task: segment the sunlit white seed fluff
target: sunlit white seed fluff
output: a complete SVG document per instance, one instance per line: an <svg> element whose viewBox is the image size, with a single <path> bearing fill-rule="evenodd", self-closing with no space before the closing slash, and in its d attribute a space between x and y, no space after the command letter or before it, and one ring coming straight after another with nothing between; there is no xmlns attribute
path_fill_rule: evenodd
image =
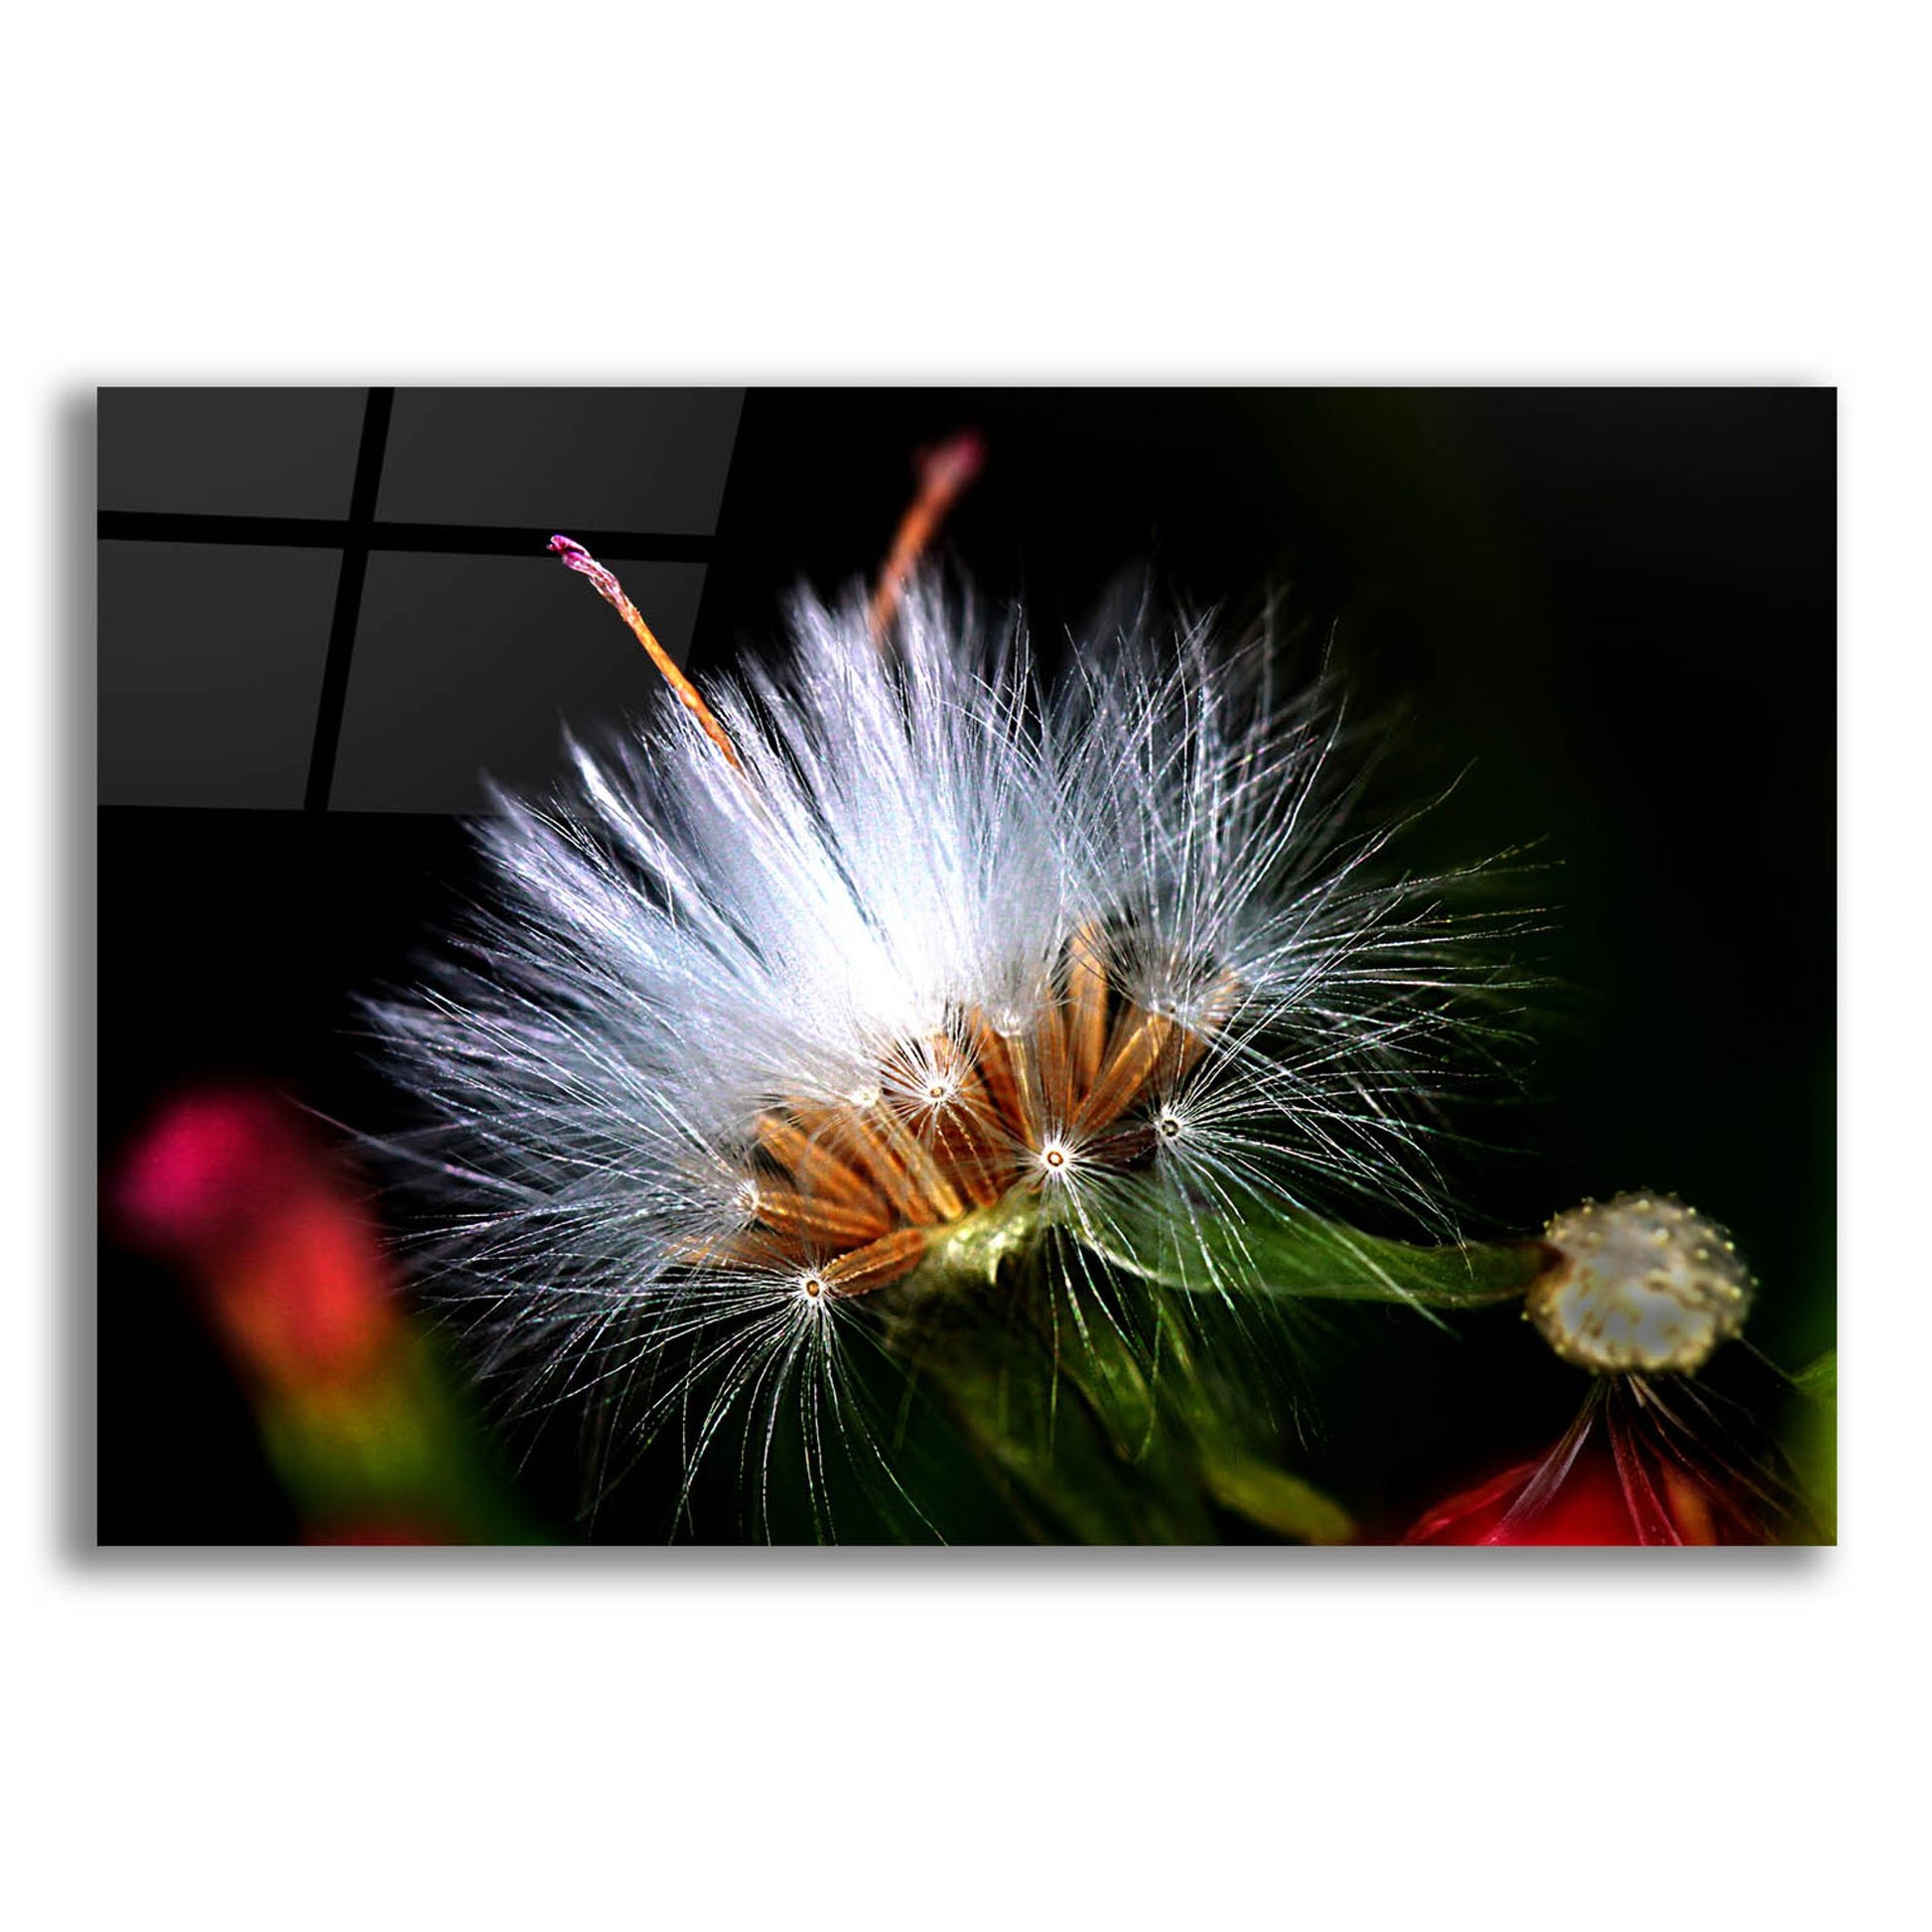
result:
<svg viewBox="0 0 1932 1932"><path fill-rule="evenodd" d="M420 1148L452 1205L431 1284L471 1306L492 1356L531 1396L634 1395L646 1420L676 1406L701 1449L737 1404L757 1412L802 1375L838 1393L837 1329L875 1296L952 1250L1005 1257L1056 1221L1100 1251L1122 1205L1166 1215L1174 1243L1227 1208L1432 1213L1440 1196L1426 1149L1431 1094L1483 1040L1472 1002L1492 971L1444 902L1445 882L1378 875L1386 828L1358 823L1331 717L1314 699L1285 700L1268 638L1227 647L1198 622L1160 634L1141 621L1084 643L1068 676L1042 693L1017 623L994 635L927 588L911 595L885 650L857 607L798 606L792 659L708 693L739 765L667 697L634 736L601 751L575 749L573 779L552 801L503 799L480 833L495 891L433 988L373 1010L392 1056L433 1120Z"/></svg>

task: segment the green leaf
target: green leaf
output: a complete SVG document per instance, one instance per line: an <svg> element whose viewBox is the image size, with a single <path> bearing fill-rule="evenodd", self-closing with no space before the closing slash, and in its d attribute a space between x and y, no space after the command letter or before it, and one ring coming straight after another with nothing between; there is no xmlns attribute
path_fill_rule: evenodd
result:
<svg viewBox="0 0 1932 1932"><path fill-rule="evenodd" d="M1351 1540L1356 1530L1347 1512L1311 1484L1258 1455L1203 1445L1200 1461L1205 1486L1216 1503L1284 1537L1312 1544L1342 1544Z"/></svg>
<svg viewBox="0 0 1932 1932"><path fill-rule="evenodd" d="M1295 1212L1224 1212L1181 1221L1169 1209L1137 1204L1113 1215L1104 1231L1082 1231L1079 1237L1092 1252L1136 1277L1197 1295L1306 1297L1401 1303L1433 1309L1478 1308L1519 1298L1551 1261L1551 1252L1536 1239L1429 1247L1380 1239Z"/></svg>
<svg viewBox="0 0 1932 1932"><path fill-rule="evenodd" d="M1120 1201L1100 1225L1042 1230L1037 1202L1026 1195L972 1215L936 1244L922 1269L873 1304L889 1351L916 1368L992 1470L1035 1535L1103 1542L1209 1541L1216 1536L1214 1509L1240 1515L1277 1535L1316 1544L1349 1541L1355 1529L1345 1509L1275 1459L1277 1428L1266 1412L1195 1360L1208 1299L1333 1297L1452 1311L1518 1299L1553 1257L1538 1240L1434 1248L1383 1240L1298 1214L1254 1212L1187 1219L1158 1196ZM1086 1264L1070 1273L1053 1258L1053 1242L1070 1239L1106 1265L1120 1293L1104 1292ZM1203 1299L1184 1318L1161 1287Z"/></svg>
<svg viewBox="0 0 1932 1932"><path fill-rule="evenodd" d="M1837 1358L1834 1350L1818 1358L1793 1378L1796 1394L1786 1426L1786 1444L1825 1542L1836 1543L1837 1461Z"/></svg>
<svg viewBox="0 0 1932 1932"><path fill-rule="evenodd" d="M1074 1291L1061 1268L1008 1258L1016 1265L958 1266L941 1294L923 1283L874 1304L889 1350L915 1369L1001 1484L1030 1533L1045 1539L1097 1543L1212 1543L1222 1534L1215 1508L1241 1515L1279 1536L1322 1544L1349 1540L1354 1527L1343 1509L1275 1461L1256 1418L1210 1394L1173 1312L1130 1280L1119 1298Z"/></svg>
<svg viewBox="0 0 1932 1932"><path fill-rule="evenodd" d="M1835 1411L1837 1395L1837 1377L1836 1354L1835 1350L1822 1355L1793 1378L1795 1386Z"/></svg>

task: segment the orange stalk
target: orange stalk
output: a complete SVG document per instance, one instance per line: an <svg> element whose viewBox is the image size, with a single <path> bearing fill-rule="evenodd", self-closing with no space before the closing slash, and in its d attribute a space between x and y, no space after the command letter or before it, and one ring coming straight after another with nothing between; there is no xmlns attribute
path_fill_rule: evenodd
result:
<svg viewBox="0 0 1932 1932"><path fill-rule="evenodd" d="M742 771L743 765L730 739L694 685L664 649L615 575L582 546L564 535L553 535L547 548L571 569L587 577L602 597L618 611L679 699L733 767Z"/></svg>
<svg viewBox="0 0 1932 1932"><path fill-rule="evenodd" d="M874 641L883 644L885 633L897 610L905 583L956 499L978 475L985 461L985 446L975 431L958 432L935 448L920 453L916 461L918 488L897 531L870 608L869 625Z"/></svg>

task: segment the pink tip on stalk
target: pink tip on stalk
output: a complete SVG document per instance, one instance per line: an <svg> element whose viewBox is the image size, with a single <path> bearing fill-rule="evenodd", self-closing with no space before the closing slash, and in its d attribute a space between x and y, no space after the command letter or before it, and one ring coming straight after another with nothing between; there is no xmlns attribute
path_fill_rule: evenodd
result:
<svg viewBox="0 0 1932 1932"><path fill-rule="evenodd" d="M918 453L914 460L918 488L897 529L870 609L869 623L874 640L881 641L897 608L904 584L956 499L979 475L986 461L986 444L976 430L966 429Z"/></svg>
<svg viewBox="0 0 1932 1932"><path fill-rule="evenodd" d="M744 770L730 739L696 688L665 651L616 577L580 544L563 534L554 534L546 547L571 570L585 576L605 600L619 612L679 699L734 768Z"/></svg>
<svg viewBox="0 0 1932 1932"><path fill-rule="evenodd" d="M978 477L986 462L986 444L977 431L969 429L957 433L940 444L919 452L915 464L922 490L931 492L943 505L949 504Z"/></svg>
<svg viewBox="0 0 1932 1932"><path fill-rule="evenodd" d="M587 576L606 600L621 607L626 601L618 578L599 562L580 544L561 534L556 534L549 540L548 550L559 557L567 567Z"/></svg>

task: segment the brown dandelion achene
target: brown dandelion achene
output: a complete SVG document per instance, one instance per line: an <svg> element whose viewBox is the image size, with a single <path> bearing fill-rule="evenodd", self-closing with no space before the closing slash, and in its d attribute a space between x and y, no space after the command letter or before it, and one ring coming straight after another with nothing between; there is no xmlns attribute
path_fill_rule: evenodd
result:
<svg viewBox="0 0 1932 1932"><path fill-rule="evenodd" d="M1062 951L1053 994L1027 1031L1003 1033L975 1008L924 1042L901 1041L880 1059L875 1083L835 1105L795 1100L761 1114L739 1193L748 1221L741 1234L693 1249L693 1263L802 1270L807 1295L846 1299L884 1288L916 1269L934 1238L1021 1188L1036 1194L1083 1173L1131 1170L1182 1130L1166 1108L1233 1008L1238 987L1222 973L1188 1025L1137 1003L1110 973L1106 935L1091 922L1077 929Z"/></svg>

